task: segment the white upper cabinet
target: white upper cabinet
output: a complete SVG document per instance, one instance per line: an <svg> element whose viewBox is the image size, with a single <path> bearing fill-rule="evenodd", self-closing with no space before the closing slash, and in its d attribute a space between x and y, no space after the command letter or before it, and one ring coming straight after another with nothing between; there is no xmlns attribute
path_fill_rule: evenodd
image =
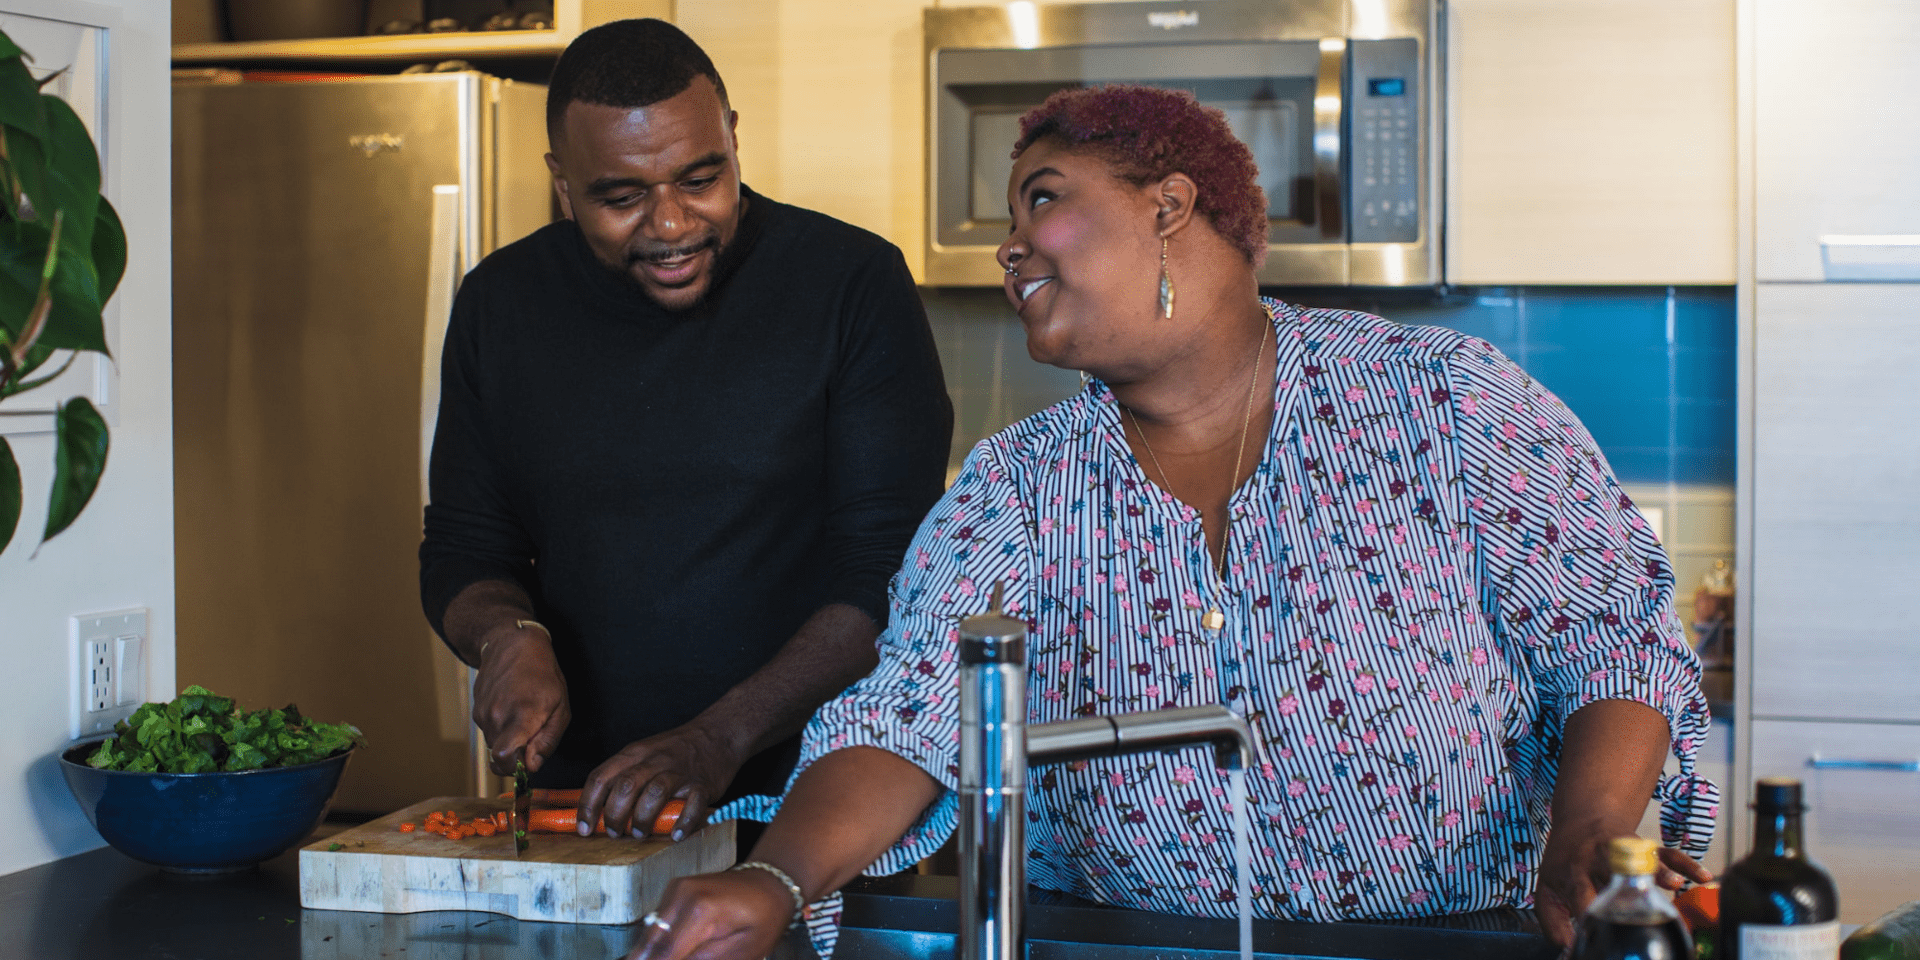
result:
<svg viewBox="0 0 1920 960"><path fill-rule="evenodd" d="M1920 282L1920 156L1920 3L1913 0L1755 0L1756 272L1760 281L1878 280Z"/></svg>
<svg viewBox="0 0 1920 960"><path fill-rule="evenodd" d="M1446 270L1449 282L1466 284L1732 284L1735 280L1736 197L1734 0L1450 0L1448 207Z"/></svg>
<svg viewBox="0 0 1920 960"><path fill-rule="evenodd" d="M1914 389L1914 370L1920 366L1920 284L1761 283L1756 291L1753 366L1753 559L1747 571L1752 588L1751 711L1758 717L1920 722L1920 626L1913 607L1920 590L1920 503L1912 494L1920 478L1920 395Z"/></svg>

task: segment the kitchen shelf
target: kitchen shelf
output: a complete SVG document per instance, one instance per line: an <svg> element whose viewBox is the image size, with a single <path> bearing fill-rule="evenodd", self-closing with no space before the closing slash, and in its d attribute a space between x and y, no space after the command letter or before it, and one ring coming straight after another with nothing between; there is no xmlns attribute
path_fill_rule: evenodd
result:
<svg viewBox="0 0 1920 960"><path fill-rule="evenodd" d="M172 61L177 65L265 62L311 63L332 61L351 62L441 60L474 57L553 57L564 51L566 41L557 30L536 30L349 37L296 40L190 43L172 46Z"/></svg>

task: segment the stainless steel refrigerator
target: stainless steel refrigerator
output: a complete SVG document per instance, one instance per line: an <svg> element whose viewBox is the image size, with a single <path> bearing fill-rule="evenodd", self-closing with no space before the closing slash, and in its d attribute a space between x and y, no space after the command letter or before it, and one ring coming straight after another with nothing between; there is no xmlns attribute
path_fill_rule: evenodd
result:
<svg viewBox="0 0 1920 960"><path fill-rule="evenodd" d="M370 744L352 761L334 805L338 811L386 811L430 796L467 794L478 786L466 671L432 635L418 600L416 551L421 537L425 458L437 410L440 345L458 279L488 252L549 222L553 207L544 155L544 88L467 72L301 82L176 82L174 89L174 413L178 683L202 685L254 707L296 704L308 715L361 726Z"/></svg>

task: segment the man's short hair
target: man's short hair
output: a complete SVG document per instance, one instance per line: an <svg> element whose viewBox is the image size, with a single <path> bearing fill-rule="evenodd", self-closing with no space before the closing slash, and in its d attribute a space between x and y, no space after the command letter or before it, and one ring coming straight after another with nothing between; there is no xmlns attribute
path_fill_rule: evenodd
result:
<svg viewBox="0 0 1920 960"><path fill-rule="evenodd" d="M637 109L671 98L686 90L696 76L706 76L713 84L724 108L728 103L725 85L709 57L691 37L670 23L655 19L624 19L595 27L574 38L557 61L548 88L546 110L550 140L556 141L567 106L573 102Z"/></svg>

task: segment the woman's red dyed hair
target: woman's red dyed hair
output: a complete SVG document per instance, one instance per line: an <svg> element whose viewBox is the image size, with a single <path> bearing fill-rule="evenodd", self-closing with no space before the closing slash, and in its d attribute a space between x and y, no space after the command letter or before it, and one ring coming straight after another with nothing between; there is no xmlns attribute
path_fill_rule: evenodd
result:
<svg viewBox="0 0 1920 960"><path fill-rule="evenodd" d="M1196 210L1255 267L1264 259L1267 231L1266 199L1257 181L1257 167L1249 149L1233 134L1222 111L1203 106L1189 92L1134 85L1107 85L1061 90L1021 118L1021 135L1012 152L1016 158L1036 141L1048 139L1098 155L1112 165L1120 178L1141 186L1177 172L1192 178L1197 188Z"/></svg>

